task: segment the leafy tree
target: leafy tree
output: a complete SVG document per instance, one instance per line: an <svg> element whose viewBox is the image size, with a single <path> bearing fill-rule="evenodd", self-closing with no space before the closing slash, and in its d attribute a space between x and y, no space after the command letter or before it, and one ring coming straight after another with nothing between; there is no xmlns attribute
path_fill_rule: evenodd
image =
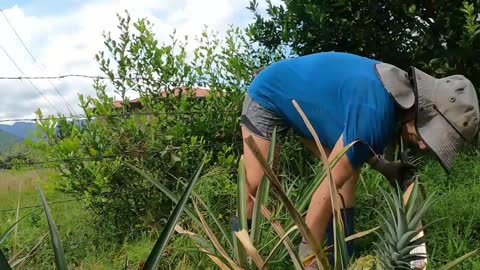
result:
<svg viewBox="0 0 480 270"><path fill-rule="evenodd" d="M248 27L255 40L270 48L280 45L288 45L298 56L323 51L344 51L378 59L404 68L414 65L439 75L458 73L467 75L476 85L480 85L480 2L472 0L467 1L455 0L394 1L346 0L325 0L320 1L302 0L294 1L284 0L282 5L274 5L268 0L267 17L257 12L258 0L251 0L249 8L255 14L256 20Z"/></svg>
<svg viewBox="0 0 480 270"><path fill-rule="evenodd" d="M152 31L153 25L146 19L140 19L133 23L128 13L124 16L118 16L120 34L117 38L108 33L104 34L106 50L98 53L95 57L101 69L110 79L116 93L121 96L124 105L119 108L113 107L113 98L108 95L105 82L97 81L93 85L97 96L87 97L80 95L79 99L85 119L72 121L61 117L43 116L42 112L38 111L40 131L46 136L46 140L36 142L36 147L45 150L50 159L63 160L54 165L61 173L57 188L76 196L88 198L87 202L96 212L100 222L114 230L132 228L136 226L160 224L164 222L173 206L171 200L164 196L148 181L123 164L126 161L146 170L173 192L179 192L184 188L180 180L192 176L205 155L209 157L208 167L214 166L223 168L222 173L231 175L235 170L241 139L239 119L245 89L255 69L284 56L280 51L255 48L241 29L230 28L223 39L206 29L198 39L192 53L187 50L189 39L179 40L173 33L169 42L160 45ZM207 97L197 98L192 88L205 87L209 89ZM130 93L137 93L140 97L141 106L133 107L129 102ZM220 189L214 196L223 196Z"/></svg>

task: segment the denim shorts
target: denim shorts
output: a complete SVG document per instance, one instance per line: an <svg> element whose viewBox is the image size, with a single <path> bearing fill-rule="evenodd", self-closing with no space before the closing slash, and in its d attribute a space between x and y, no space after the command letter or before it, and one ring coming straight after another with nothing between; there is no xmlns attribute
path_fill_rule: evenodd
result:
<svg viewBox="0 0 480 270"><path fill-rule="evenodd" d="M241 117L241 125L257 136L269 140L271 139L275 126L277 129L277 136L281 137L285 136L289 129L285 122L278 114L267 109L253 100L247 93L243 105Z"/></svg>

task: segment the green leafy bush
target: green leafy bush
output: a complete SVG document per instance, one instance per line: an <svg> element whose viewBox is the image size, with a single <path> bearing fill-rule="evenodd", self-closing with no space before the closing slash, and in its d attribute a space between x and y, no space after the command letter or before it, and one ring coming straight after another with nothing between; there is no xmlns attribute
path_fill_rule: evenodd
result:
<svg viewBox="0 0 480 270"><path fill-rule="evenodd" d="M80 95L79 100L85 119L69 119L58 117L44 116L41 111L36 111L40 120L39 127L47 139L35 143L36 147L45 151L50 159L64 160L53 165L61 172L62 178L57 183L58 189L77 196L89 197L87 202L96 213L102 225L114 230L161 223L168 217L173 206L171 202L153 189L152 185L124 166L121 161L128 161L152 173L174 192L183 188L178 179L191 176L204 156L209 157L207 168L214 165L231 175L235 172L241 140L239 120L244 93L255 69L284 56L280 50L266 50L254 47L242 30L231 28L223 39L206 29L196 41L196 46L191 54L187 53L188 39L180 41L172 34L169 44L159 44L153 33L152 24L146 19L140 19L133 24L128 14L119 17L120 36L114 37L109 33L105 34L106 51L99 52L95 57L102 71L108 76L116 94L121 97L124 105L119 108L113 106L113 99L106 89L106 83L98 80L94 81L95 97ZM206 97L197 97L194 90L199 87L209 88ZM128 102L131 93L139 95L141 107Z"/></svg>

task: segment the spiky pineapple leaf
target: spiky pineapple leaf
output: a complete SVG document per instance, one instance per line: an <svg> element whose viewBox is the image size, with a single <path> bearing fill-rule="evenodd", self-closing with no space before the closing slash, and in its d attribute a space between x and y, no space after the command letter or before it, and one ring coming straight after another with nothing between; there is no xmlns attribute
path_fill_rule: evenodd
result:
<svg viewBox="0 0 480 270"><path fill-rule="evenodd" d="M143 269L148 270L158 269L163 252L168 243L177 223L181 216L189 198L194 185L197 179L199 178L205 163L205 160L203 160L196 172L194 176L190 181L186 187L176 206L168 219L167 223L161 233L149 255L144 265Z"/></svg>
<svg viewBox="0 0 480 270"><path fill-rule="evenodd" d="M416 228L417 224L419 223L421 219L430 208L436 200L435 196L434 198L435 193L432 193L421 206L419 212L414 215L409 223L408 227L411 228Z"/></svg>
<svg viewBox="0 0 480 270"><path fill-rule="evenodd" d="M1 249L0 250L0 269L11 270L11 268L8 262L8 261L4 255Z"/></svg>
<svg viewBox="0 0 480 270"><path fill-rule="evenodd" d="M410 187L407 191L406 197L402 200L402 195L399 187L395 190L391 189L389 193L381 189L382 194L385 199L386 203L383 207L383 212L377 211L384 222L382 226L383 232L377 234L379 237L379 242L375 244L376 248L375 251L385 269L410 269L410 262L416 260L420 260L424 259L426 255L417 253L411 251L425 243L425 239L423 236L415 239L423 229L417 227L422 218L435 201L434 193L429 196L425 201L419 201L418 182L415 182L413 187Z"/></svg>
<svg viewBox="0 0 480 270"><path fill-rule="evenodd" d="M262 206L267 203L270 185L270 183L265 174L261 180L255 195L255 202L252 217L250 236L251 240L254 244L257 244L259 240L261 231L259 228L261 223L263 219L263 215L261 213ZM274 162L277 132L277 128L275 125L270 141L270 145L267 160L271 167L273 167L273 162Z"/></svg>
<svg viewBox="0 0 480 270"><path fill-rule="evenodd" d="M243 156L240 159L238 167L238 177L237 200L237 209L239 230L248 230L247 218L246 201L247 192L246 183L246 174L244 161ZM242 243L238 239L237 237L234 237L235 255L241 267L248 267L248 259L246 250Z"/></svg>
<svg viewBox="0 0 480 270"><path fill-rule="evenodd" d="M56 268L60 270L67 269L67 264L64 249L62 244L52 215L46 199L41 188L37 187L38 192L46 215L53 248Z"/></svg>
<svg viewBox="0 0 480 270"><path fill-rule="evenodd" d="M411 191L409 192L408 188L406 192L408 196L408 198L406 203L407 215L407 221L410 222L412 218L415 214L417 212L418 208L416 204L418 196L418 185L419 185L418 181L417 181L412 184L409 188L411 187Z"/></svg>

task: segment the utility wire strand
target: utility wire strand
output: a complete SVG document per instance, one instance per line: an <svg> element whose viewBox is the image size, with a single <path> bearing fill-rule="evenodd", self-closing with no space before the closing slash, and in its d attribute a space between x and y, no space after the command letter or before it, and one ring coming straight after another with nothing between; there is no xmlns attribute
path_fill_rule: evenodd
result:
<svg viewBox="0 0 480 270"><path fill-rule="evenodd" d="M75 198L49 202L48 203L49 206L54 205L85 200L102 197L113 197L122 194L123 190L118 192L109 192L88 196L84 196ZM18 208L20 210L30 209L43 207L43 205L41 204L37 204L35 205L31 205ZM17 211L17 208L10 208L6 209L0 209L0 213L12 212ZM36 170L35 170L41 180L44 177ZM209 174L213 176L216 175L221 175L219 174Z"/></svg>
<svg viewBox="0 0 480 270"><path fill-rule="evenodd" d="M125 117L128 116L150 116L173 115L200 115L206 111L196 110L195 111L173 112L139 112L111 114L103 114L87 116L82 114L67 116L46 118L42 119L38 118L10 118L0 119L0 123L3 122L34 122L42 120L49 120L47 119L58 120L66 119L75 120L79 120L91 118ZM222 110L216 111L220 114L223 113L236 112L240 113L240 111L229 109L231 110Z"/></svg>
<svg viewBox="0 0 480 270"><path fill-rule="evenodd" d="M113 160L122 157L118 155L96 155L98 156L82 157L76 157L60 159L56 159L40 161L30 161L24 162L20 161L16 162L0 162L0 166L28 166L43 165L55 163L62 163L74 161L92 161ZM202 144L191 146L187 146L187 148L195 149L202 148L206 149L221 146L225 144L232 145L239 145L243 142L238 141L236 142L232 142L228 143L226 142L206 144ZM181 146L166 146L164 150L181 150L184 148Z"/></svg>
<svg viewBox="0 0 480 270"><path fill-rule="evenodd" d="M75 77L91 79L106 79L110 80L112 78L106 76L98 75L77 74L62 74L64 75L52 76L0 76L0 80L22 80L26 79L33 80L45 80L58 79L62 79L70 77ZM123 78L115 77L112 79L121 79ZM133 79L142 79L140 78L130 78Z"/></svg>
<svg viewBox="0 0 480 270"><path fill-rule="evenodd" d="M28 81L41 96L42 97L48 102L54 111L55 111L55 107L52 103L41 91L38 87L29 80ZM0 47L10 60L16 67L22 75L24 73L21 68L20 68L16 62L5 49L0 43Z"/></svg>
<svg viewBox="0 0 480 270"><path fill-rule="evenodd" d="M35 57L34 57L32 53L18 33L15 28L10 21L3 10L4 9L0 9L0 11L8 24L22 45L34 62L35 63L43 69L45 70L41 64L39 64ZM66 105L68 110L72 115L73 113L73 109L62 94L60 92L56 86L49 80L50 85L51 85L60 97L62 98ZM19 68L18 65L17 68Z"/></svg>

